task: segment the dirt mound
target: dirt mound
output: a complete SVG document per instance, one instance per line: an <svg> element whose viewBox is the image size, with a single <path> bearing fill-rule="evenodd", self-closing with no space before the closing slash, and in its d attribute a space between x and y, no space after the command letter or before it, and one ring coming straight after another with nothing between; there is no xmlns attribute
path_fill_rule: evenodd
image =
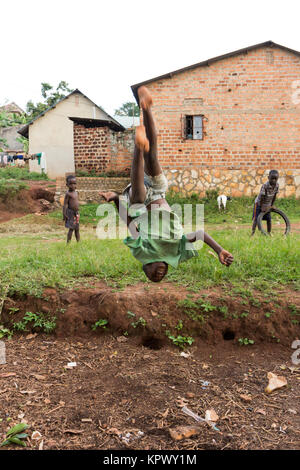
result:
<svg viewBox="0 0 300 470"><path fill-rule="evenodd" d="M55 192L43 187L45 184L43 181L43 184L37 185L30 184L30 189L23 189L13 196L5 200L5 202L0 200L0 223L5 222L14 218L21 217L30 213L45 213L49 211L53 208Z"/></svg>
<svg viewBox="0 0 300 470"><path fill-rule="evenodd" d="M289 346L291 341L300 336L299 316L300 312L300 294L296 292L285 292L273 301L267 301L260 292L248 299L230 295L225 296L221 289L212 289L195 293L178 289L177 287L166 283L159 286L145 286L144 284L128 287L122 291L115 291L102 283L89 287L71 291L59 292L54 289L46 289L41 298L29 296L15 296L6 300L3 307L1 323L9 327L14 323L22 321L26 311L35 313L45 320L56 319L55 334L60 337L71 336L83 336L87 337L108 332L113 334L136 337L143 345L152 349L158 349L167 342L180 346L187 346L188 338L197 339L212 344L216 344L225 341L232 341L248 345L248 341L281 343ZM37 331L41 328L32 328L33 323L28 323L25 329ZM288 298L293 298L293 304L289 304Z"/></svg>
<svg viewBox="0 0 300 470"><path fill-rule="evenodd" d="M44 199L45 200L53 204L54 200L55 193L48 190L44 188L40 187L32 187L30 190L30 197L34 200Z"/></svg>

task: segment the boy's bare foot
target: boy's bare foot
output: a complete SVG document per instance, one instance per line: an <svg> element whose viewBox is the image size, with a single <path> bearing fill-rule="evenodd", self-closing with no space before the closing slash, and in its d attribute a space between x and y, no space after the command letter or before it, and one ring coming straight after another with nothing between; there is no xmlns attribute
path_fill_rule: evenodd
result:
<svg viewBox="0 0 300 470"><path fill-rule="evenodd" d="M145 86L141 86L138 90L137 92L138 94L140 107L145 110L151 107L153 103L153 101L149 91Z"/></svg>
<svg viewBox="0 0 300 470"><path fill-rule="evenodd" d="M142 125L136 127L135 140L135 145L140 149L146 151L144 152L149 152L149 141L146 136L146 134L145 127Z"/></svg>

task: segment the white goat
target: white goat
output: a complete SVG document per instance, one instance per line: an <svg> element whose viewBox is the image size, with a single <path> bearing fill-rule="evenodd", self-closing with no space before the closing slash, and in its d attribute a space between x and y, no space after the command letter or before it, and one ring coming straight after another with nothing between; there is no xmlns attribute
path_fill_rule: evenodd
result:
<svg viewBox="0 0 300 470"><path fill-rule="evenodd" d="M217 201L218 205L220 211L221 209L222 204L225 211L226 208L227 199L229 202L231 199L231 197L227 197L226 195L220 195L217 197Z"/></svg>

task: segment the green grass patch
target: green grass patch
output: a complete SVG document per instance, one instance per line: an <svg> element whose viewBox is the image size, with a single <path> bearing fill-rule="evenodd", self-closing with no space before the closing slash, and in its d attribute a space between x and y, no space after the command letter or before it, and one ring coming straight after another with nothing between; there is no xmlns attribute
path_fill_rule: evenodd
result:
<svg viewBox="0 0 300 470"><path fill-rule="evenodd" d="M166 195L169 205L178 204L183 207L186 204L204 204L204 219L206 223L219 224L223 224L224 222L232 224L252 224L252 216L255 197L244 197L232 198L232 200L227 202L226 210L218 210L217 197L218 193L215 191L208 192L208 197L200 198L198 194L193 194L189 197L185 197L177 193L171 191ZM300 209L300 199L296 199L294 196L289 198L279 198L276 200L274 205L279 209L285 212L288 217L291 221L299 219ZM276 218L275 214L271 214L274 221Z"/></svg>
<svg viewBox="0 0 300 470"><path fill-rule="evenodd" d="M68 245L63 241L46 242L38 237L3 235L0 239L0 288L9 289L9 293L21 293L40 295L44 287L69 287L83 281L88 284L94 279L102 279L119 288L142 281L150 284L143 272L140 264L131 254L129 249L119 240L84 239L78 244L74 242ZM266 292L276 292L276 286L287 285L299 290L300 255L299 250L299 234L295 233L286 238L278 235L272 238L260 236L251 238L246 230L232 231L228 229L209 232L222 246L233 253L235 259L232 265L228 268L220 264L218 260L209 254L210 248L205 245L199 251L199 256L179 265L177 269L169 268L169 272L165 280L173 282L188 288L199 289L214 285L224 286L227 293L241 297L246 303L253 302L252 289L260 289ZM209 307L204 301L203 311Z"/></svg>
<svg viewBox="0 0 300 470"><path fill-rule="evenodd" d="M26 168L24 168L14 167L9 166L4 168L0 168L0 181L1 179L10 180L47 180L49 179L46 174L43 174L35 172L31 172Z"/></svg>
<svg viewBox="0 0 300 470"><path fill-rule="evenodd" d="M4 202L8 202L9 200L13 198L22 190L27 188L27 185L22 181L16 181L12 180L12 181L4 179L0 179L0 201Z"/></svg>

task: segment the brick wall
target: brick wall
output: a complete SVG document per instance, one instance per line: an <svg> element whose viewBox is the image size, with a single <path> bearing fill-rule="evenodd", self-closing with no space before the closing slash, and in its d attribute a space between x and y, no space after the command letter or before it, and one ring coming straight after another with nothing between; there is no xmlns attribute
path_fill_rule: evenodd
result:
<svg viewBox="0 0 300 470"><path fill-rule="evenodd" d="M231 178L243 175L242 171L262 170L263 175L269 169L277 169L284 178L289 177L289 194L300 196L299 179L300 159L300 103L295 103L293 83L300 78L300 57L279 48L268 48L264 47L231 57L150 83L147 86L151 92L154 100L153 110L158 130L158 149L160 161L171 178L171 171L176 169L180 179L185 170L194 170L200 179L204 179L204 170L221 170L221 175L229 182L224 185L224 192L235 182ZM185 140L182 136L182 116L199 114L204 115L204 140ZM249 186L248 193L255 194L257 184L253 175L251 186L244 177L242 189L234 188L244 194ZM186 185L196 183L192 178L187 176L181 180L183 192L188 190ZM213 189L217 184L211 176L207 189ZM173 179L174 185L179 189L179 184Z"/></svg>
<svg viewBox="0 0 300 470"><path fill-rule="evenodd" d="M99 173L111 170L119 171L130 167L133 153L134 141L134 132L131 128L123 132L116 132L107 127L94 127L90 128L83 125L74 123L74 152L75 170L80 170L89 171L93 170Z"/></svg>

